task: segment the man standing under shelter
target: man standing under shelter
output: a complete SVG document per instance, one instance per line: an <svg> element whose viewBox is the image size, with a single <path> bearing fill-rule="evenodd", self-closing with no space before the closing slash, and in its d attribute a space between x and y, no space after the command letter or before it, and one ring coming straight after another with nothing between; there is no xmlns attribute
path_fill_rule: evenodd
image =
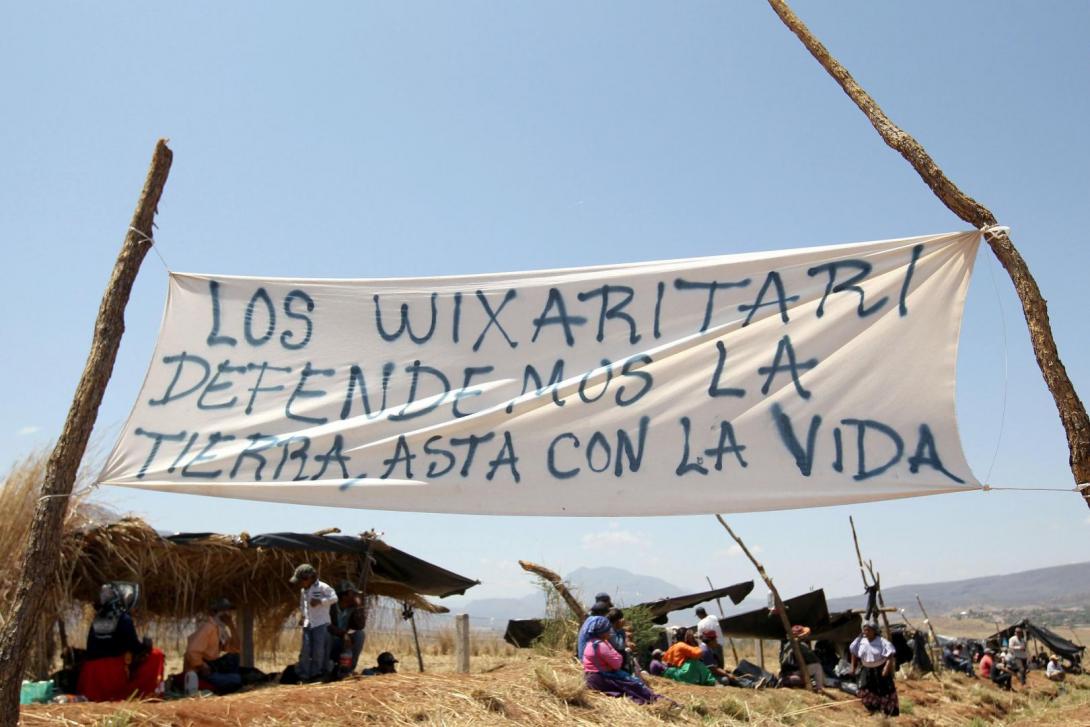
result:
<svg viewBox="0 0 1090 727"><path fill-rule="evenodd" d="M295 570L290 582L300 586L300 603L302 630L302 641L299 660L296 669L297 675L302 682L320 679L328 670L330 665L329 649L330 645L330 607L339 600L333 588L319 579L317 570L311 564L301 564Z"/></svg>

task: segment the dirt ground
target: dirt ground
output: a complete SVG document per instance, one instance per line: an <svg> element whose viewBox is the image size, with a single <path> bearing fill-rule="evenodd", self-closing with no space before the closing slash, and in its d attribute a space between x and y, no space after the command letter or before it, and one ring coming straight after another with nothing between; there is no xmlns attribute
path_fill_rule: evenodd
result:
<svg viewBox="0 0 1090 727"><path fill-rule="evenodd" d="M101 725L111 727L134 725L302 725L313 727L350 724L431 725L660 725L664 723L706 725L834 725L883 724L881 718L869 718L858 701L839 690L822 695L796 690L751 690L683 685L655 678L651 687L677 703L641 707L630 702L591 693L582 688L581 672L573 660L524 652L494 665L485 674L415 673L356 678L330 685L272 686L230 696L105 704L40 705L23 708L23 724ZM903 716L890 723L915 727L967 725L1090 725L1090 675L1072 678L1061 688L1034 672L1027 687L1008 694L981 680L955 675L898 681Z"/></svg>

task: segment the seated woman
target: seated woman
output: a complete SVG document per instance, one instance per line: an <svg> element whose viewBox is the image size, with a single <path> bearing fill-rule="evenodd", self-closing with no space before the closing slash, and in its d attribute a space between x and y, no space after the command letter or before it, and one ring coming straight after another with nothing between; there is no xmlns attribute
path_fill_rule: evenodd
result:
<svg viewBox="0 0 1090 727"><path fill-rule="evenodd" d="M608 618L601 616L591 616L586 623L588 637L582 658L586 684L590 688L613 697L626 697L640 704L645 704L658 700L661 696L654 693L637 677L621 668L624 660L622 655L613 645L610 640L613 628Z"/></svg>
<svg viewBox="0 0 1090 727"><path fill-rule="evenodd" d="M714 686L717 682L715 677L702 660L702 651L696 639L695 631L687 628L676 643L670 646L663 656L662 660L667 666L663 676L685 683L699 685Z"/></svg>
<svg viewBox="0 0 1090 727"><path fill-rule="evenodd" d="M130 612L138 605L139 589L135 583L108 583L101 588L96 614L87 637L86 660L79 672L78 691L90 701L118 701L136 697L153 696L162 680L165 659L163 652L138 639Z"/></svg>

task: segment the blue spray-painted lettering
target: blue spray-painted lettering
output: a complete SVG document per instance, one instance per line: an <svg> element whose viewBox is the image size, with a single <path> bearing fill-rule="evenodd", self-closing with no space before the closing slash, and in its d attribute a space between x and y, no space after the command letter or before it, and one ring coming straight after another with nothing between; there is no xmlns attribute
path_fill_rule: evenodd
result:
<svg viewBox="0 0 1090 727"><path fill-rule="evenodd" d="M450 472L454 467L456 463L456 458L452 452L446 449L432 446L435 443L443 439L443 435L434 435L425 441L423 448L426 455L443 457L447 462L446 466L441 469L438 468L436 462L430 462L427 469L426 474L428 478L439 478Z"/></svg>
<svg viewBox="0 0 1090 727"><path fill-rule="evenodd" d="M940 472L955 482L963 484L964 480L947 470L940 459L934 437L929 426L925 423L919 426L919 440L914 455L908 459L911 474L916 474L922 465L926 465Z"/></svg>
<svg viewBox="0 0 1090 727"><path fill-rule="evenodd" d="M581 468L577 467L566 470L561 470L557 469L556 460L556 446L563 440L572 440L572 446L577 449L580 447L580 441L574 433L566 432L555 437L550 443L547 450L547 466L548 470L553 477L557 479L568 479L576 476L579 472Z"/></svg>
<svg viewBox="0 0 1090 727"><path fill-rule="evenodd" d="M211 450L219 443L231 441L235 439L235 435L226 435L221 432L212 432L209 436L206 444L199 453L190 460L181 470L181 476L186 477L208 479L214 479L220 476L224 470L218 469L212 471L193 471L189 469L200 462L211 461L218 459L210 454Z"/></svg>
<svg viewBox="0 0 1090 727"><path fill-rule="evenodd" d="M249 416L253 411L256 397L259 392L277 392L286 388L282 385L277 385L265 387L261 386L264 376L267 371L278 371L284 373L291 373L291 367L282 367L272 366L266 361L259 364L251 363L247 365L247 371L259 371L254 385L248 389L250 396L245 412Z"/></svg>
<svg viewBox="0 0 1090 727"><path fill-rule="evenodd" d="M307 293L296 288L288 293L283 302L283 309L286 316L291 319L303 321L305 325L305 332L302 338L298 343L292 342L296 335L294 331L286 330L281 333L280 340L282 346L289 350L298 350L304 348L309 342L313 333L313 322L310 316L293 310L292 303L297 300L304 301L306 313L313 313L315 306L315 302Z"/></svg>
<svg viewBox="0 0 1090 727"><path fill-rule="evenodd" d="M601 301L596 340L602 342L605 338L604 327L607 320L621 320L627 323L629 327L629 344L635 344L642 338L638 332L636 322L632 316L624 311L633 299L635 294L632 287L621 285L611 285L607 284L594 289L578 293L578 298L582 303L595 297L600 297ZM610 296L613 292L623 296L620 301L614 304L610 305Z"/></svg>
<svg viewBox="0 0 1090 727"><path fill-rule="evenodd" d="M503 444L495 459L489 461L489 470L486 474L486 479L491 481L500 467L504 465L509 467L515 483L519 483L521 478L517 468L518 458L515 453L512 438L508 431L503 431Z"/></svg>
<svg viewBox="0 0 1090 727"><path fill-rule="evenodd" d="M147 403L151 406L164 405L172 401L183 398L195 392L205 384L211 372L211 368L208 362L203 358L184 351L176 355L164 356L162 360L164 364L177 364L174 374L163 395L158 399L149 399ZM188 363L196 364L202 371L200 381L179 393L175 393L175 388L182 377L182 371Z"/></svg>
<svg viewBox="0 0 1090 727"><path fill-rule="evenodd" d="M277 445L282 448L281 459L275 471L273 479L279 481L284 467L289 460L299 460L299 468L296 474L292 477L292 481L301 481L307 479L303 473L309 458L308 454L310 445L310 438L304 435L293 435L278 440ZM292 452L292 444L302 445Z"/></svg>
<svg viewBox="0 0 1090 727"><path fill-rule="evenodd" d="M587 321L586 317L569 315L561 291L555 287L550 289L546 303L540 315L532 321L535 327L531 342L536 342L541 331L546 325L559 325L563 327L565 341L568 347L574 346L574 338L571 326L580 326L585 325ZM557 313L549 315L555 306Z"/></svg>
<svg viewBox="0 0 1090 727"><path fill-rule="evenodd" d="M827 299L831 294L849 291L856 292L859 296L857 311L858 317L866 317L878 312L888 301L888 297L883 297L869 307L865 306L865 291L857 284L864 280L871 272L873 266L868 261L860 259L847 259L829 262L809 268L807 274L812 277L824 273L828 274L825 290L816 310L816 317L821 318L824 314L824 309ZM836 282L839 270L852 268L857 271L841 283Z"/></svg>
<svg viewBox="0 0 1090 727"><path fill-rule="evenodd" d="M481 374L488 374L494 370L494 366L489 365L478 367L466 367L464 370L464 381L462 387L454 393L453 399L452 412L455 418L460 418L468 415L473 412L464 412L459 409L459 402L465 399L482 396L483 390L478 388L469 389L472 378L476 375Z"/></svg>
<svg viewBox="0 0 1090 727"><path fill-rule="evenodd" d="M587 444L585 452L586 461L589 468L594 472L599 473L608 469L612 458L612 449L604 434L600 431L596 431L591 437ZM600 467L595 466L595 453L599 451L604 451L604 460Z"/></svg>
<svg viewBox="0 0 1090 727"><path fill-rule="evenodd" d="M309 361L304 366L297 385L285 405L285 416L291 419L315 425L322 425L328 421L328 417L313 417L292 412L292 404L298 399L308 399L319 398L327 394L325 390L304 390L308 379L313 376L323 376L330 377L334 375L334 369L314 369Z"/></svg>
<svg viewBox="0 0 1090 727"><path fill-rule="evenodd" d="M899 314L902 318L908 315L907 298L917 263L924 249L924 244L918 244L913 247L909 264L907 267L899 298Z"/></svg>
<svg viewBox="0 0 1090 727"><path fill-rule="evenodd" d="M137 474L137 479L143 479L148 469L158 453L161 445L163 441L174 442L179 442L184 440L186 436L186 431L182 431L174 434L167 434L145 430L138 426L134 431L134 435L150 437L153 441L148 457L142 465Z"/></svg>
<svg viewBox="0 0 1090 727"><path fill-rule="evenodd" d="M256 462L253 477L253 481L261 481L263 468L267 465L267 458L260 453L277 446L278 440L275 435L267 435L259 433L252 433L246 436L250 443L238 454L233 467L229 475L230 479L234 480L248 457Z"/></svg>
<svg viewBox="0 0 1090 727"><path fill-rule="evenodd" d="M813 368L819 363L815 357L801 363L797 362L795 352L789 336L785 334L779 341L771 366L763 366L758 368L758 374L767 375L766 380L761 389L762 393L767 395L771 388L772 383L777 373L783 371L789 371L791 375L795 388L800 397L808 400L812 394L802 386L799 377L799 369L807 370ZM786 355L787 363L781 363L781 360Z"/></svg>
<svg viewBox="0 0 1090 727"><path fill-rule="evenodd" d="M403 408L398 412L389 416L389 421L403 421L428 414L434 410L443 403L450 391L450 384L448 378L438 369L423 364L418 360L404 370L412 376L408 398ZM416 409L410 412L409 410L416 401L419 382L421 374L429 375L440 382L443 390L441 394L437 396L433 402L421 408Z"/></svg>
<svg viewBox="0 0 1090 727"><path fill-rule="evenodd" d="M702 475L708 475L708 469L702 465L702 458L697 458L696 462L690 462L690 439L691 423L689 417L684 416L679 419L683 432L683 438L684 446L681 460L675 471L676 476L682 476L691 472L696 472Z"/></svg>
<svg viewBox="0 0 1090 727"><path fill-rule="evenodd" d="M223 345L234 346L238 343L236 338L219 334L221 322L220 283L210 279L209 285L212 307L212 327L207 339L208 346Z"/></svg>
<svg viewBox="0 0 1090 727"><path fill-rule="evenodd" d="M513 341L498 319L499 315L507 304L517 297L517 290L508 288L499 307L493 310L490 303L481 290L476 290L476 296L489 319L472 348L475 352L479 350L490 328L495 325L504 338L512 349L516 348L518 343Z"/></svg>
<svg viewBox="0 0 1090 727"><path fill-rule="evenodd" d="M618 406L625 407L634 404L646 395L652 389L654 382L651 372L636 369L637 365L644 366L653 363L652 357L647 354L640 354L624 361L621 372L621 377L630 377L639 379L642 383L641 387L635 394L628 398L624 396L627 390L625 385L619 386L614 400Z"/></svg>
<svg viewBox="0 0 1090 727"><path fill-rule="evenodd" d="M820 415L812 415L808 431L806 449L802 447L796 435L790 418L784 411L779 403L772 403L771 408L771 414L782 441L794 458L801 474L806 477L810 476L814 462L815 446L817 434L822 420Z"/></svg>
<svg viewBox="0 0 1090 727"><path fill-rule="evenodd" d="M220 376L226 373L243 373L247 372L247 366L230 366L229 359L218 364L216 372L211 378L198 398L196 404L197 409L208 410L231 408L237 403L237 396L232 396L230 400L211 404L205 403L205 398L208 394L229 389L234 383L230 381L219 382Z"/></svg>
<svg viewBox="0 0 1090 727"><path fill-rule="evenodd" d="M898 462L903 457L904 445L903 440L897 432L886 424L873 420L849 419L841 419L841 425L857 427L857 472L852 478L857 481L863 481L882 474ZM881 432L894 444L895 453L883 465L869 469L866 466L866 456L865 435L867 430Z"/></svg>
<svg viewBox="0 0 1090 727"><path fill-rule="evenodd" d="M642 416L639 420L637 438L637 442L634 446L629 433L622 429L617 429L617 452L614 461L614 476L619 478L625 473L625 460L627 460L628 469L633 472L638 472L641 466L645 448L646 435L649 427L650 417Z"/></svg>
<svg viewBox="0 0 1090 727"><path fill-rule="evenodd" d="M678 278L674 282L674 288L680 291L695 290L702 290L707 291L707 298L703 320L699 332L705 332L709 326L713 315L715 294L717 290L722 289L747 287L752 281L748 278L738 281L730 281L721 283L717 281L708 282L690 281Z"/></svg>
<svg viewBox="0 0 1090 727"><path fill-rule="evenodd" d="M351 458L343 453L343 445L344 443L342 434L336 434L329 450L324 454L315 454L314 458L316 462L321 463L321 469L314 475L310 479L314 481L321 479L324 475L331 462L335 462L340 466L341 472L341 479L351 479L348 471L347 464Z"/></svg>
<svg viewBox="0 0 1090 727"><path fill-rule="evenodd" d="M274 334L276 326L276 314L274 305L266 289L262 287L255 291L246 308L244 319L244 334L247 341L251 346L258 347L268 342ZM263 303L266 311L267 325L265 333L258 337L254 336L253 330L255 317L255 309L259 300Z"/></svg>
<svg viewBox="0 0 1090 727"><path fill-rule="evenodd" d="M536 396L540 396L551 389L553 401L556 406L564 406L566 402L559 398L558 386L563 380L564 363L563 359L557 359L554 364L547 384L543 383L543 379L533 364L526 364L524 371L521 396L526 394L531 378L534 382L534 392ZM506 406L506 411L509 415L514 409L514 399Z"/></svg>
<svg viewBox="0 0 1090 727"><path fill-rule="evenodd" d="M399 435L395 447L394 455L390 458L382 461L387 468L379 479L388 479L399 464L404 463L404 479L410 480L413 479L411 464L412 460L418 456L411 452L406 439L404 435Z"/></svg>
<svg viewBox="0 0 1090 727"><path fill-rule="evenodd" d="M353 402L353 395L357 385L360 391L360 396L366 417L371 420L386 410L389 380L395 367L394 362L388 362L383 365L382 380L382 401L373 417L365 378L362 368L355 364L350 367L349 379L346 388L345 399L340 414L340 420L347 419L351 413Z"/></svg>
<svg viewBox="0 0 1090 727"><path fill-rule="evenodd" d="M781 277L777 271L769 271L753 305L744 304L737 306L740 312L750 311L741 327L748 326L760 308L773 305L778 306L782 323L789 322L787 304L799 300L799 295L785 297L785 291ZM775 287L776 298L765 303L764 298L770 287Z"/></svg>
<svg viewBox="0 0 1090 727"><path fill-rule="evenodd" d="M475 454L479 445L491 441L495 436L492 431L484 435L471 434L467 437L463 438L451 438L449 443L453 446L461 446L466 445L466 455L459 473L464 478L468 476L472 465Z"/></svg>
<svg viewBox="0 0 1090 727"><path fill-rule="evenodd" d="M716 340L717 358L717 362L708 391L708 395L713 398L726 396L735 397L744 397L746 392L744 388L730 387L724 387L719 384L724 371L727 355L727 351L725 345L721 340Z"/></svg>
<svg viewBox="0 0 1090 727"><path fill-rule="evenodd" d="M380 296L376 293L373 298L375 311L376 329L382 339L388 342L395 341L407 332L410 339L417 344L425 343L431 338L435 331L437 323L437 300L438 294L433 292L430 297L430 305L431 313L429 326L426 333L422 335L416 335L413 330L409 314L409 303L403 302L400 307L400 323L395 333L388 333L383 324L383 319L381 308Z"/></svg>
<svg viewBox="0 0 1090 727"><path fill-rule="evenodd" d="M601 383L601 389L597 395L592 398L587 396L586 391L588 383L595 372L593 369L586 372L581 378L578 390L579 398L585 403L592 403L604 396L608 389L612 376L612 365L609 360L603 359L600 366L605 368L605 381ZM600 385L596 383L595 386Z"/></svg>
<svg viewBox="0 0 1090 727"><path fill-rule="evenodd" d="M723 459L725 454L734 454L741 467L748 467L747 463L742 456L742 452L748 447L737 443L735 433L731 422L725 420L720 422L720 429L718 443L716 447L704 450L705 457L715 457L714 469L720 472L723 468Z"/></svg>

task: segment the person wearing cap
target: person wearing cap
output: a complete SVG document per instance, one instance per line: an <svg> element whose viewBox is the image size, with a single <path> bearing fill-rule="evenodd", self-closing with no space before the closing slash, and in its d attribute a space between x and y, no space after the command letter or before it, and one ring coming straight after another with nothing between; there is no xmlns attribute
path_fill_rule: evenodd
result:
<svg viewBox="0 0 1090 727"><path fill-rule="evenodd" d="M703 639L704 635L709 631L714 632L715 636L714 641L710 648L716 650L717 656L721 667L724 660L722 645L722 635L721 627L717 619L713 616L708 614L706 610L702 607L695 608L695 614L699 620L696 629L706 645L708 641Z"/></svg>
<svg viewBox="0 0 1090 727"><path fill-rule="evenodd" d="M341 582L337 592L338 601L330 607L330 622L328 628L331 635L331 654L336 661L334 669L338 677L342 677L355 671L365 640L366 611L361 601L359 590L348 580Z"/></svg>
<svg viewBox="0 0 1090 727"><path fill-rule="evenodd" d="M377 657L377 663L375 667L366 668L360 672L362 675L369 676L397 673L396 665L400 661L390 652L382 652Z"/></svg>
<svg viewBox="0 0 1090 727"><path fill-rule="evenodd" d="M1065 671L1057 655L1051 654L1045 668L1046 677L1051 681L1058 682L1063 682L1065 679Z"/></svg>
<svg viewBox="0 0 1090 727"><path fill-rule="evenodd" d="M302 640L299 660L295 670L301 681L312 681L320 678L329 671L330 665L329 655L330 635L328 627L330 623L330 607L338 600L336 592L327 584L319 580L317 571L311 564L302 564L296 568L290 580L294 584L300 586L300 601L302 632Z"/></svg>
<svg viewBox="0 0 1090 727"><path fill-rule="evenodd" d="M1008 691L1012 691L1012 686L1014 671L1010 664L1009 656L1004 652L993 664L990 675L991 681L1001 688Z"/></svg>
<svg viewBox="0 0 1090 727"><path fill-rule="evenodd" d="M652 651L650 661L648 667L648 672L654 676L662 676L666 668L666 664L662 661L664 652L660 649L657 648Z"/></svg>
<svg viewBox="0 0 1090 727"><path fill-rule="evenodd" d="M853 641L849 648L852 658L853 671L858 671L859 696L863 704L871 714L880 711L887 716L899 716L899 703L894 676L896 668L895 650L891 642L879 635L876 622L868 621L862 626L862 634Z"/></svg>
<svg viewBox="0 0 1090 727"><path fill-rule="evenodd" d="M186 672L193 671L214 693L223 694L238 689L242 683L240 672L240 641L232 613L235 607L227 598L219 598L210 605L207 616L198 626L195 632L189 636L184 657L184 668Z"/></svg>
<svg viewBox="0 0 1090 727"><path fill-rule="evenodd" d="M581 660L589 635L587 630L590 619L596 616L605 616L613 606L610 596L606 593L602 592L595 595L595 600L590 609L590 613L581 625L577 636L576 659Z"/></svg>

